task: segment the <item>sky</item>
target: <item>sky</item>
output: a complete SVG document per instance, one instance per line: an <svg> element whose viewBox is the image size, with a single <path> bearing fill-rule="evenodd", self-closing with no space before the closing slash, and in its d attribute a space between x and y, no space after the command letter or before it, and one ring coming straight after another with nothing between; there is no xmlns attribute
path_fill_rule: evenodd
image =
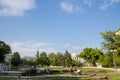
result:
<svg viewBox="0 0 120 80"><path fill-rule="evenodd" d="M100 34L101 32L112 31L116 30L120 28L120 0L0 0L0 40L10 45L12 52L14 52L18 51L22 57L29 56L35 56L37 51L42 52L44 51L48 53L53 52L57 53L58 52L62 52L62 53L67 49L71 54L75 53L79 54L84 48L88 47L97 48L101 49L101 43L103 40L102 36Z"/></svg>

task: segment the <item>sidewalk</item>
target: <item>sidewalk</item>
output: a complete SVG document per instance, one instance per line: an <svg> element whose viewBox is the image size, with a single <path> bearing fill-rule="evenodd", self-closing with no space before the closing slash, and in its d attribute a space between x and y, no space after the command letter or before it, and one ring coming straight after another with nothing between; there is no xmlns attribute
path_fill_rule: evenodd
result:
<svg viewBox="0 0 120 80"><path fill-rule="evenodd" d="M115 68L117 69L113 68L107 68L101 67L103 68L97 67L81 67L84 68L94 68L103 69L115 71L118 73L120 73L120 69L119 69Z"/></svg>

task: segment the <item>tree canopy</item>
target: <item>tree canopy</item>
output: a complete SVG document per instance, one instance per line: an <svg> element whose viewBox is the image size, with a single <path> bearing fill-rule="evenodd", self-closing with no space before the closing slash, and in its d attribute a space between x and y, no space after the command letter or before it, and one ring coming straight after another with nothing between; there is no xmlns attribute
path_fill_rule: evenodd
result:
<svg viewBox="0 0 120 80"><path fill-rule="evenodd" d="M39 64L44 65L50 65L50 61L48 57L47 56L46 52L42 52L42 54L41 52L37 61Z"/></svg>
<svg viewBox="0 0 120 80"><path fill-rule="evenodd" d="M5 58L6 53L7 54L10 54L11 53L11 49L10 46L3 41L0 41L0 63L4 62Z"/></svg>
<svg viewBox="0 0 120 80"><path fill-rule="evenodd" d="M11 64L14 66L20 66L18 65L22 63L22 62L21 58L19 54L19 52L14 52L13 56L12 57Z"/></svg>
<svg viewBox="0 0 120 80"><path fill-rule="evenodd" d="M112 67L113 65L113 58L114 60L113 56L115 56L115 62L119 67L120 63L120 35L115 34L119 31L120 31L120 29L117 30L113 31L110 31L102 32L101 35L104 40L102 43L102 47L105 52L104 58L102 58L102 61L101 61L103 65L103 66L108 67ZM118 52L110 52L110 50L114 50L114 49ZM113 54L114 53L116 54Z"/></svg>
<svg viewBox="0 0 120 80"><path fill-rule="evenodd" d="M86 48L80 53L79 57L80 57L91 63L95 66L97 61L98 61L101 55L103 55L103 53L101 52L102 51L97 48L92 49L94 48Z"/></svg>

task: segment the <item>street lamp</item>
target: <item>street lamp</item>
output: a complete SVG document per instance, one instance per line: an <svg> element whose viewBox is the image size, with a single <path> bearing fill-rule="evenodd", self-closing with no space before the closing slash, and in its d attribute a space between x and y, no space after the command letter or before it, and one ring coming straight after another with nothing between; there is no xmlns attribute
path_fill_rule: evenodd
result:
<svg viewBox="0 0 120 80"><path fill-rule="evenodd" d="M115 52L117 52L117 49L112 49L109 51L113 53L113 57L114 69L116 69L116 74L117 72L117 67L115 57ZM115 33L116 36L120 36L120 30Z"/></svg>
<svg viewBox="0 0 120 80"><path fill-rule="evenodd" d="M9 58L9 70L11 70L11 64L12 54L10 54L12 53L8 54Z"/></svg>
<svg viewBox="0 0 120 80"><path fill-rule="evenodd" d="M117 74L117 67L115 57L115 52L117 52L117 50L116 49L112 49L109 51L113 53L113 58L114 68L116 71Z"/></svg>
<svg viewBox="0 0 120 80"><path fill-rule="evenodd" d="M120 31L118 31L114 34L120 36Z"/></svg>

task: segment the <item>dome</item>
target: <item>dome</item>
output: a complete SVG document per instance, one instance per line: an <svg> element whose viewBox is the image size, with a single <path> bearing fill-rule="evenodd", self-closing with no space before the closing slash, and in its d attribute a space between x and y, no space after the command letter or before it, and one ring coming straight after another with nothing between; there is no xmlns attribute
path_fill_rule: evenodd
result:
<svg viewBox="0 0 120 80"><path fill-rule="evenodd" d="M74 53L73 52L72 57L77 57L76 53Z"/></svg>

